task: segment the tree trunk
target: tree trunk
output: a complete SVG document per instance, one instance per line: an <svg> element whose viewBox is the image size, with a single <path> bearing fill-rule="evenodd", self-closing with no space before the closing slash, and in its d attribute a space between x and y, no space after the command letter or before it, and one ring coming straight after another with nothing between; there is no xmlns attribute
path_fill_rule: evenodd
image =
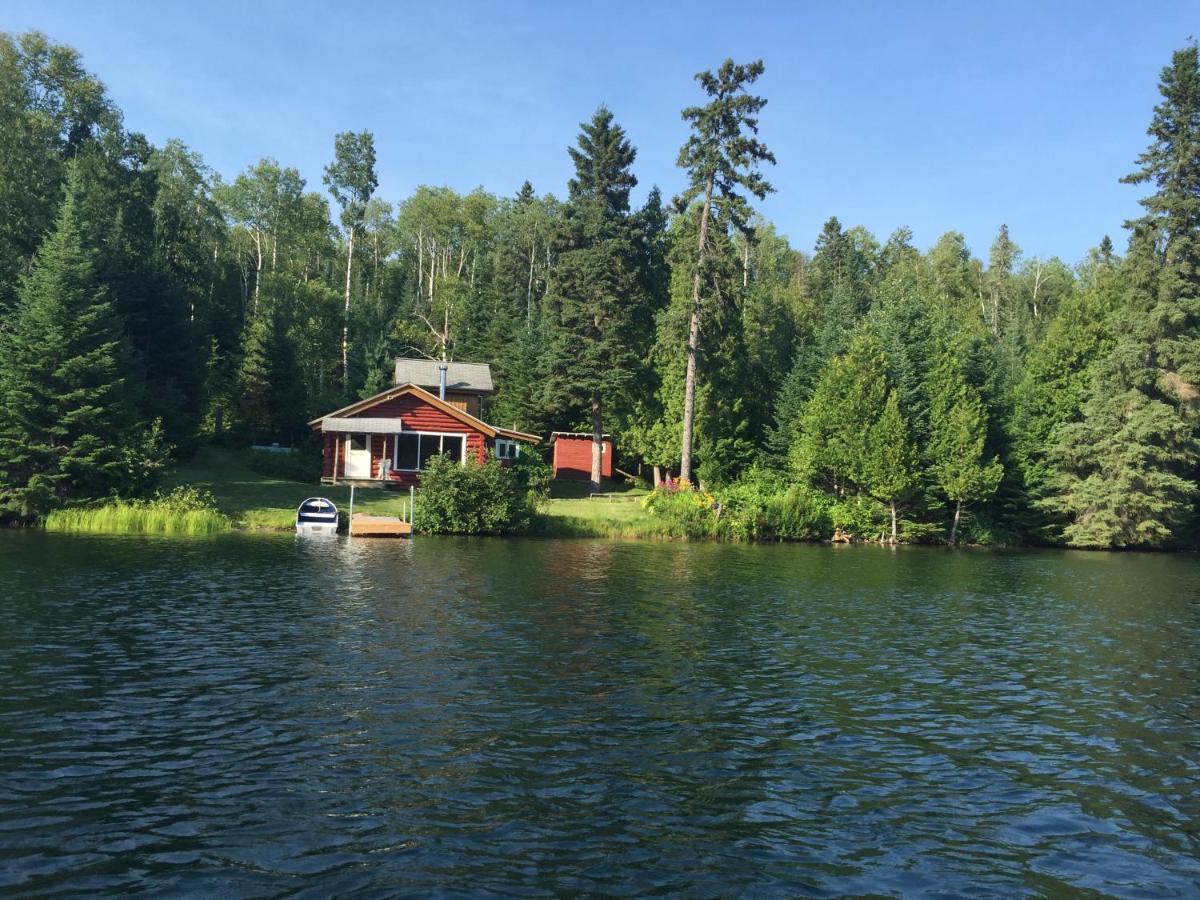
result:
<svg viewBox="0 0 1200 900"><path fill-rule="evenodd" d="M255 284L253 310L256 316L258 313L258 306L260 290L261 275L263 267L263 253L261 241L261 236L256 228L254 234L254 238L256 250Z"/></svg>
<svg viewBox="0 0 1200 900"><path fill-rule="evenodd" d="M417 304L418 309L423 294L424 280L423 257L424 244L423 239L423 230L419 230L417 242L418 252L418 263L417 267L418 279Z"/></svg>
<svg viewBox="0 0 1200 900"><path fill-rule="evenodd" d="M948 542L950 546L955 546L957 539L957 533L960 524L961 508L961 500L957 500L955 508L954 516Z"/></svg>
<svg viewBox="0 0 1200 900"><path fill-rule="evenodd" d="M432 309L434 296L434 283L437 260L436 248L431 245L430 262L430 267L428 277L428 299L430 312L432 313Z"/></svg>
<svg viewBox="0 0 1200 900"><path fill-rule="evenodd" d="M342 346L343 391L348 393L348 332L351 297L351 286L352 264L355 230L352 225L349 230L344 300L344 316Z"/></svg>
<svg viewBox="0 0 1200 900"><path fill-rule="evenodd" d="M692 448L695 404L697 354L700 331L700 295L701 271L705 257L705 250L714 183L711 176L706 185L699 229L697 267L693 281L692 305L689 328L682 437L680 480L691 483Z"/></svg>
<svg viewBox="0 0 1200 900"><path fill-rule="evenodd" d="M891 520L891 532L890 543L895 546L898 542L898 524L897 505L894 500L890 502Z"/></svg>
<svg viewBox="0 0 1200 900"><path fill-rule="evenodd" d="M660 466L654 464L653 469L653 486L657 489L662 482Z"/></svg>
<svg viewBox="0 0 1200 900"><path fill-rule="evenodd" d="M591 481L590 490L594 493L599 493L602 489L603 432L602 427L602 402L599 391L594 391L591 400L592 443L591 466Z"/></svg>
<svg viewBox="0 0 1200 900"><path fill-rule="evenodd" d="M536 253L536 244L532 244L531 247L529 261L529 268L527 286L527 323L532 321L532 288L534 277Z"/></svg>

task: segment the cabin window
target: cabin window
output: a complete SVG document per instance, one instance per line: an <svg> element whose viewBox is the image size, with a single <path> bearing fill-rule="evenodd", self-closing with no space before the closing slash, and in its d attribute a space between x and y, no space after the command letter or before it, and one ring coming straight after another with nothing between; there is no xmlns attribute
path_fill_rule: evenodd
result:
<svg viewBox="0 0 1200 900"><path fill-rule="evenodd" d="M442 453L460 461L464 458L463 448L464 440L464 436L460 436L442 435Z"/></svg>
<svg viewBox="0 0 1200 900"><path fill-rule="evenodd" d="M433 455L445 454L456 460L461 461L465 460L465 436L460 434L446 434L404 431L396 435L394 455L394 469L401 471L419 471L425 469Z"/></svg>
<svg viewBox="0 0 1200 900"><path fill-rule="evenodd" d="M520 446L518 442L511 440L497 438L495 442L495 454L497 459L506 460L512 460L518 458L520 451Z"/></svg>
<svg viewBox="0 0 1200 900"><path fill-rule="evenodd" d="M396 435L395 457L394 468L401 470L414 471L418 469L419 449L419 435L415 433L402 432Z"/></svg>

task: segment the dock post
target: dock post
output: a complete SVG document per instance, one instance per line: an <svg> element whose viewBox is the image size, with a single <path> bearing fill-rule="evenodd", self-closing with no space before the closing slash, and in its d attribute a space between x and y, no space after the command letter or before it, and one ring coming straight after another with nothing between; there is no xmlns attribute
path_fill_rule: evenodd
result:
<svg viewBox="0 0 1200 900"><path fill-rule="evenodd" d="M353 536L353 524L354 502L355 486L352 484L350 488L349 515L348 526L348 536Z"/></svg>
<svg viewBox="0 0 1200 900"><path fill-rule="evenodd" d="M408 509L409 520L410 527L413 523L413 507L415 492L415 486L410 484L410 495Z"/></svg>

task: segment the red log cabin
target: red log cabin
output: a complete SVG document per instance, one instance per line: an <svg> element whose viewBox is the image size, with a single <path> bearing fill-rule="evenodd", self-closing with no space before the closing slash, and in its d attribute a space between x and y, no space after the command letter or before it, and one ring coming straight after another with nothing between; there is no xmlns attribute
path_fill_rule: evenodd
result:
<svg viewBox="0 0 1200 900"><path fill-rule="evenodd" d="M591 481L593 434L586 433L552 432L551 443L553 449L553 477L557 479ZM601 456L601 478L611 478L613 469L613 446L611 436L603 434Z"/></svg>
<svg viewBox="0 0 1200 900"><path fill-rule="evenodd" d="M371 482L405 487L419 484L420 472L434 455L446 454L465 463L469 457L483 463L488 449L503 461L517 458L522 444L537 444L537 436L486 424L481 418L482 398L494 392L488 365L405 359L396 360L396 385L375 395L342 408L308 423L323 439L322 482Z"/></svg>

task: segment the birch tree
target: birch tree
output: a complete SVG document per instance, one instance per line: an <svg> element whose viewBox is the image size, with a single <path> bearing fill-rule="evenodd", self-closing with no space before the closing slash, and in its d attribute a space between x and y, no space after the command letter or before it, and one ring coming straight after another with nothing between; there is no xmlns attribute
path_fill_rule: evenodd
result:
<svg viewBox="0 0 1200 900"><path fill-rule="evenodd" d="M324 168L324 181L330 193L341 207L341 223L346 235L346 263L344 293L342 347L342 370L344 391L349 389L349 330L353 258L356 233L362 228L368 202L379 184L375 168L376 159L373 136L368 130L360 133L347 132L339 133L335 138L334 161Z"/></svg>

